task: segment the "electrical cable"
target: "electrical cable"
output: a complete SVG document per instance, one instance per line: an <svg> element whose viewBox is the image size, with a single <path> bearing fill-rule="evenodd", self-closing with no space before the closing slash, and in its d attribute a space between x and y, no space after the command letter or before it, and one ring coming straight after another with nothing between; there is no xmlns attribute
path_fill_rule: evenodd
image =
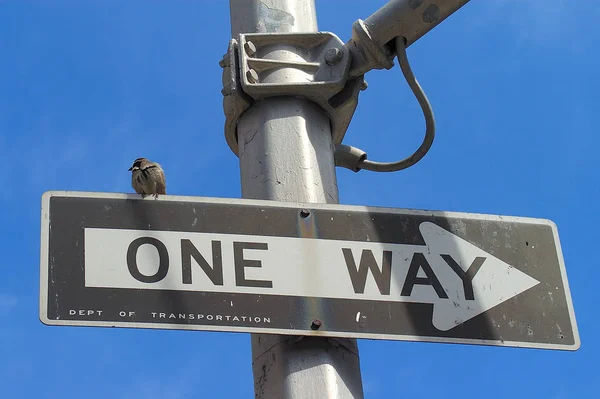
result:
<svg viewBox="0 0 600 399"><path fill-rule="evenodd" d="M424 139L421 145L411 156L396 162L378 162L369 160L364 157L358 161L355 170L363 169L378 172L392 172L402 170L414 165L422 159L432 146L435 135L435 122L432 108L424 92L413 73L406 53L405 38L399 35L395 40L397 56L401 69L406 80L413 93L417 99L422 109L425 118L426 126L426 130Z"/></svg>

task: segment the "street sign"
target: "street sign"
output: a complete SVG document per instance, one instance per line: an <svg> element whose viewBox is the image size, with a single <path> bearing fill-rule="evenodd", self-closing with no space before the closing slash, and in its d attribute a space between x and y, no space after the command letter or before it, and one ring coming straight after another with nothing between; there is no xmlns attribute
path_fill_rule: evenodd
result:
<svg viewBox="0 0 600 399"><path fill-rule="evenodd" d="M548 220L459 213L423 211L328 204L302 204L252 200L172 196L146 197L125 194L57 191L45 193L42 200L40 319L46 325L98 326L224 331L475 344L569 350L578 350L580 342L556 226Z"/></svg>

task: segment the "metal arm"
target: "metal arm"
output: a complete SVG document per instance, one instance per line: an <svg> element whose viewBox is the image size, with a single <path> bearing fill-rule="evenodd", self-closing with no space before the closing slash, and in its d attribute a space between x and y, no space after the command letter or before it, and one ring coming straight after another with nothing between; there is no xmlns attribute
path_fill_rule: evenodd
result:
<svg viewBox="0 0 600 399"><path fill-rule="evenodd" d="M407 48L468 2L470 0L391 0L364 21L360 19L353 24L352 31L352 38L346 43L352 54L352 65L348 75L350 78L360 76L373 69L390 69L394 66L392 60L394 56L393 40L399 36L404 36Z"/></svg>
<svg viewBox="0 0 600 399"><path fill-rule="evenodd" d="M422 159L429 150L433 142L435 134L435 122L433 112L430 104L425 94L414 75L409 64L406 52L406 39L401 36L395 37L395 46L400 67L412 91L416 97L422 109L426 123L426 130L424 139L421 145L411 156L399 161L393 162L378 162L367 160L367 156L365 152L352 146L342 145L337 145L335 155L336 165L347 168L356 172L363 169L379 172L393 172L405 169L415 164Z"/></svg>
<svg viewBox="0 0 600 399"><path fill-rule="evenodd" d="M417 40L439 24L449 16L470 1L468 0L391 0L366 19L365 23L373 35L383 46L398 36L403 36L406 40L406 47L408 47Z"/></svg>

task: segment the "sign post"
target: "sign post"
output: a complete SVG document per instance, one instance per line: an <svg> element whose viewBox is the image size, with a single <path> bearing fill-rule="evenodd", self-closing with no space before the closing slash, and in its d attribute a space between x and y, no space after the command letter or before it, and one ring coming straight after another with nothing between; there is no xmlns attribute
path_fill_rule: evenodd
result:
<svg viewBox="0 0 600 399"><path fill-rule="evenodd" d="M301 52L300 42L311 53L312 38L307 43L295 41L268 42L261 47L257 40L239 44L246 55L259 57L268 54L268 59L282 67L259 75L259 65L240 76L250 88L253 83L281 87L288 95L263 98L255 102L241 115L234 128L240 165L242 198L254 199L311 203L339 203L330 115L316 103L296 95L291 85L300 80L310 80L306 70L298 69L292 64L307 61ZM354 339L255 334L251 337L255 394L257 398L339 398L358 399L364 397L357 341ZM233 39L244 33L318 33L317 15L314 0L230 0L231 33ZM315 87L312 91L316 94L323 89Z"/></svg>

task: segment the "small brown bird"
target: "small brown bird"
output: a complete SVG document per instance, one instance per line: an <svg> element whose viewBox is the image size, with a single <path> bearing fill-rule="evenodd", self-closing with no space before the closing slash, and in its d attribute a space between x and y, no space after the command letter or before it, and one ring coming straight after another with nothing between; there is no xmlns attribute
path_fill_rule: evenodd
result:
<svg viewBox="0 0 600 399"><path fill-rule="evenodd" d="M166 194L166 182L164 172L160 164L151 161L143 157L136 159L128 170L132 172L132 178L131 183L134 190L143 197L152 194L156 199L159 194Z"/></svg>

